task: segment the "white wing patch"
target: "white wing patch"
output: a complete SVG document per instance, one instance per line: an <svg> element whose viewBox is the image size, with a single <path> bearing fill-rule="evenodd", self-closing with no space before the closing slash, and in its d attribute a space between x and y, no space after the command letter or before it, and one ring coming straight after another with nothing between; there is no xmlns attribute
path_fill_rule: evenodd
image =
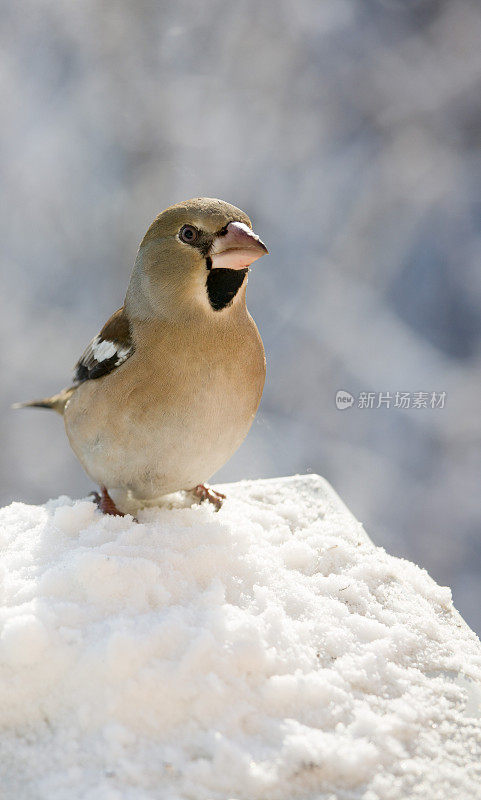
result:
<svg viewBox="0 0 481 800"><path fill-rule="evenodd" d="M133 352L133 344L127 345L107 339L103 339L101 335L97 335L91 342L76 366L75 373L75 380L81 381L98 378L110 372L125 362Z"/></svg>
<svg viewBox="0 0 481 800"><path fill-rule="evenodd" d="M108 360L115 356L116 356L115 364L117 365L122 364L131 353L132 347L123 347L117 343L107 340L102 340L98 334L91 343L92 353L95 360L99 363L103 361Z"/></svg>
<svg viewBox="0 0 481 800"><path fill-rule="evenodd" d="M133 348L131 347L127 348L123 347L121 347L116 351L117 353L117 365L121 364L122 363L132 354Z"/></svg>
<svg viewBox="0 0 481 800"><path fill-rule="evenodd" d="M117 354L120 355L120 353L113 342L106 340L102 340L98 334L92 342L92 354L97 362L101 362L108 359Z"/></svg>

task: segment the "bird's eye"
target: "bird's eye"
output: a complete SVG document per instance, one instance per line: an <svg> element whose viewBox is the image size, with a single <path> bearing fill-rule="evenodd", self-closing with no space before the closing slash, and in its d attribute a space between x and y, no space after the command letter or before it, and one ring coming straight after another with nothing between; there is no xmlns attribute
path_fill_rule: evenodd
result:
<svg viewBox="0 0 481 800"><path fill-rule="evenodd" d="M179 238L184 242L190 244L194 243L198 237L198 230L191 225L184 225L179 232Z"/></svg>

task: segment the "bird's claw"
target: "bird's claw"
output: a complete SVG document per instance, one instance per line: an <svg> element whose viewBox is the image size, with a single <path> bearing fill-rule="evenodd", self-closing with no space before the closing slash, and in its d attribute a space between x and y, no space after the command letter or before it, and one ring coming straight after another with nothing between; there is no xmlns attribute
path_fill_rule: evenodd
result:
<svg viewBox="0 0 481 800"><path fill-rule="evenodd" d="M226 496L226 495L204 484L198 484L193 490L195 497L199 498L201 502L206 500L215 506L216 512L220 509Z"/></svg>
<svg viewBox="0 0 481 800"><path fill-rule="evenodd" d="M126 516L117 507L105 487L101 487L101 494L95 491L91 492L89 496L92 496L99 510L104 514L116 516Z"/></svg>

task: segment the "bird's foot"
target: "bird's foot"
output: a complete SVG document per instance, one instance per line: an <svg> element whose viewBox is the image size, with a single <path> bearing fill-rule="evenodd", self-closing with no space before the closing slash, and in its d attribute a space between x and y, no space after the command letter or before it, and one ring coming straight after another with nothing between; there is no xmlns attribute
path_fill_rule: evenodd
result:
<svg viewBox="0 0 481 800"><path fill-rule="evenodd" d="M213 504L217 511L221 508L223 501L226 497L226 495L213 489L205 484L198 484L193 490L195 497L199 498L201 502L206 500Z"/></svg>
<svg viewBox="0 0 481 800"><path fill-rule="evenodd" d="M117 507L105 487L101 487L101 495L97 492L92 492L91 495L100 511L104 514L116 516L126 516Z"/></svg>

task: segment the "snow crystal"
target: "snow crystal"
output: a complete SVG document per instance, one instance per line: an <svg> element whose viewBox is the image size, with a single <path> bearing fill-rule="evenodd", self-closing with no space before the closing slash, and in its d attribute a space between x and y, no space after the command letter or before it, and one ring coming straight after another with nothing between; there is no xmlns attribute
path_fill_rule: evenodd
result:
<svg viewBox="0 0 481 800"><path fill-rule="evenodd" d="M0 756L3 797L22 800L267 800L334 800L394 800L408 797L475 798L481 778L481 646L451 605L450 591L435 584L424 571L375 547L326 483L316 476L227 485L228 498L219 514L207 505L186 508L180 502L125 518L101 516L91 501L62 498L39 507L15 503L0 512L2 599L0 610Z"/></svg>

